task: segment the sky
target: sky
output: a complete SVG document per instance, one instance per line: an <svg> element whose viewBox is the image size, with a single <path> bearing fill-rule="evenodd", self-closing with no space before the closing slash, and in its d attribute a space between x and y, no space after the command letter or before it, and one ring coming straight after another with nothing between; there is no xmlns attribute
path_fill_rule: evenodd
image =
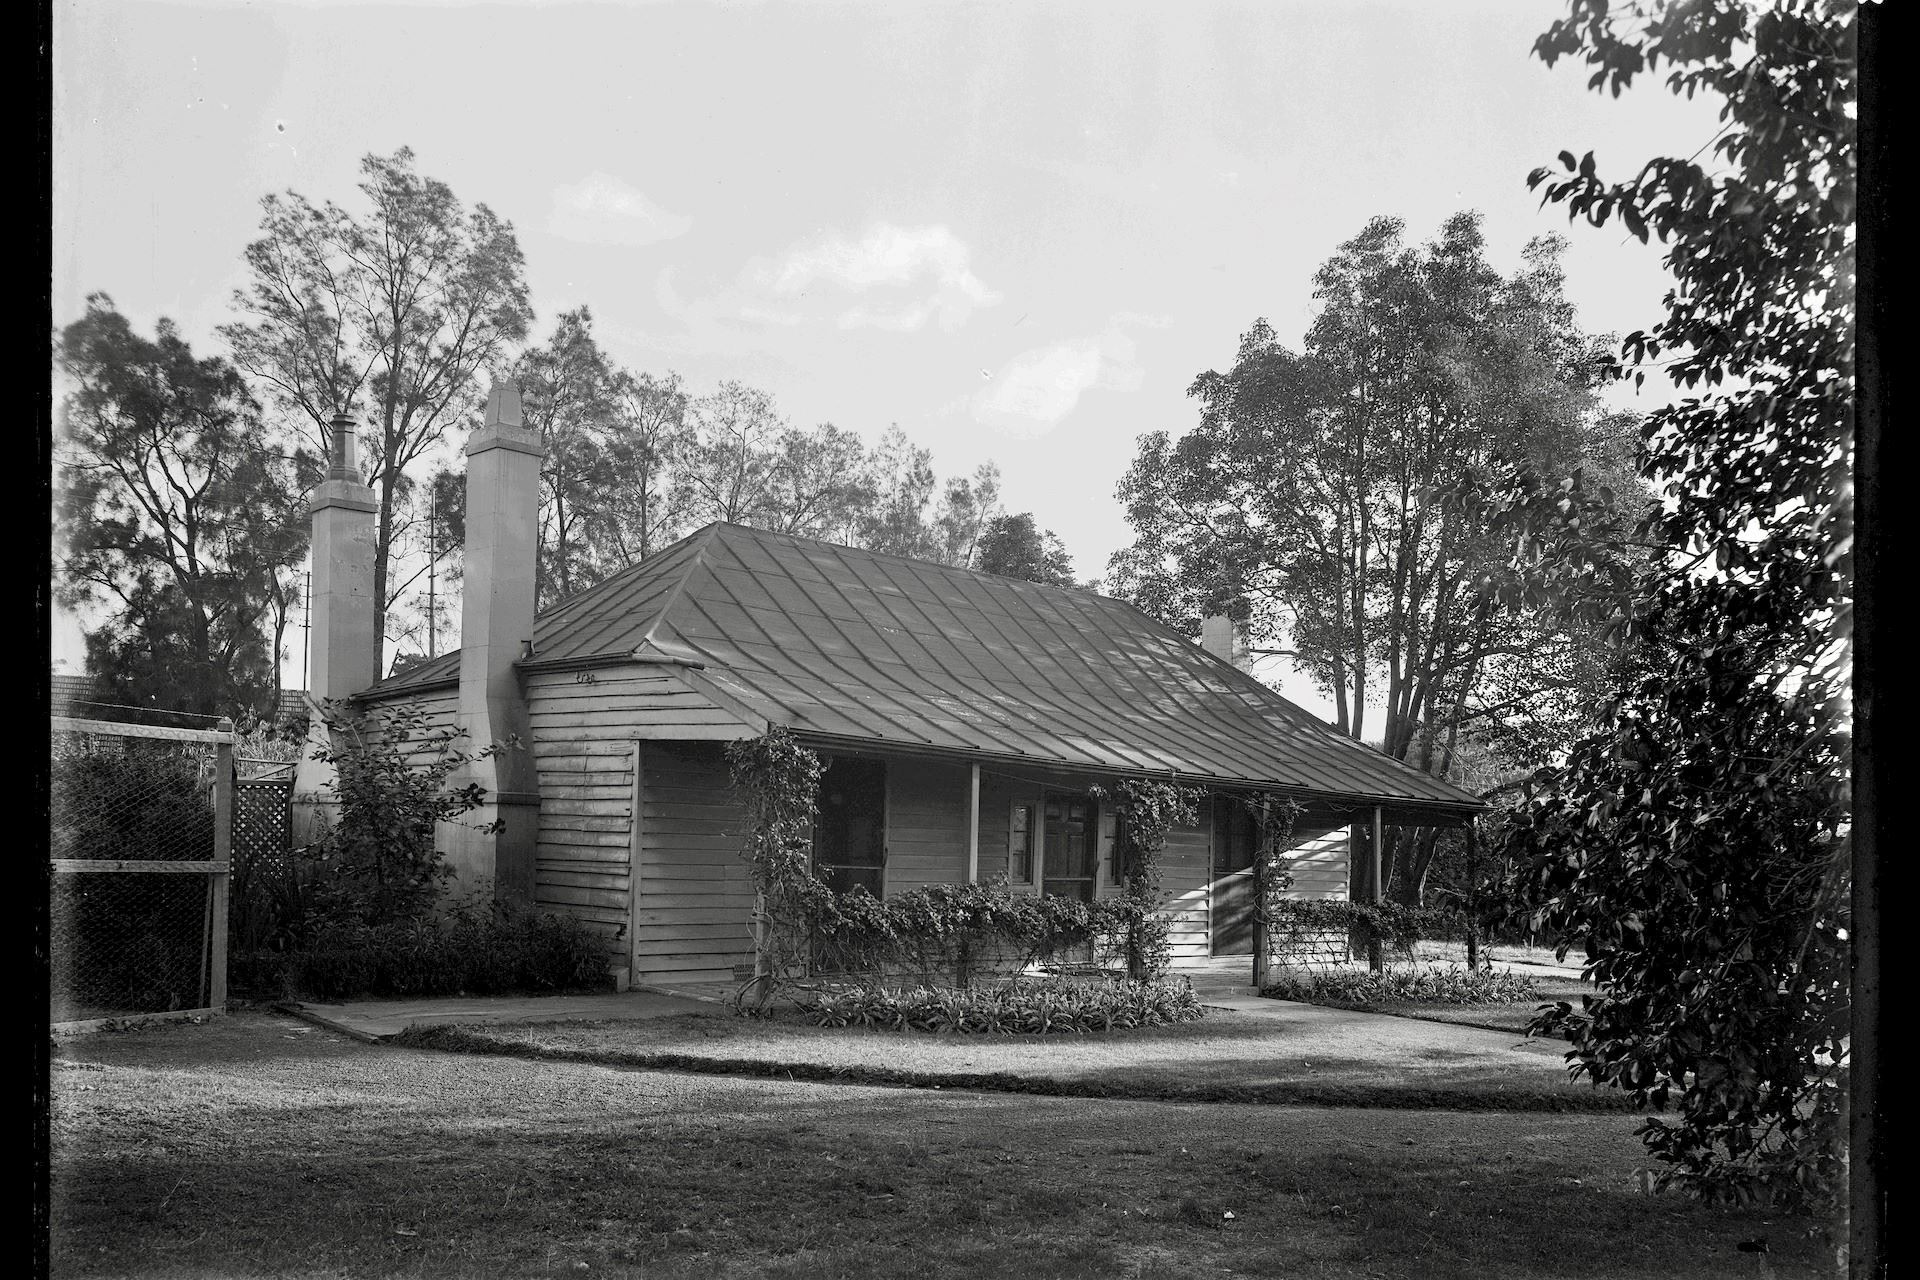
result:
<svg viewBox="0 0 1920 1280"><path fill-rule="evenodd" d="M1005 504L1061 536L1081 577L1097 576L1130 533L1114 491L1143 432L1188 430L1198 415L1185 390L1202 371L1231 365L1238 337L1262 316L1292 345L1313 317L1312 272L1377 214L1404 219L1409 242L1425 242L1454 211L1480 211L1494 265L1511 270L1532 236L1567 234L1568 291L1589 331L1623 333L1655 322L1667 283L1656 246L1568 222L1526 189L1526 174L1567 148L1622 176L1655 155L1694 153L1719 128L1712 109L1645 83L1617 99L1588 91L1580 66L1545 67L1529 47L1565 7L1556 0L1263 0L1259 3L524 3L163 3L55 0L53 35L52 324L78 319L88 293L105 291L142 332L169 316L200 353L216 352L265 194L289 190L358 210L358 161L410 146L418 169L514 224L543 338L560 312L587 305L604 348L630 370L679 373L696 395L734 378L769 391L795 426L832 422L874 441L896 423L946 477L997 462ZM56 670L81 668L78 624L62 616L53 630Z"/></svg>

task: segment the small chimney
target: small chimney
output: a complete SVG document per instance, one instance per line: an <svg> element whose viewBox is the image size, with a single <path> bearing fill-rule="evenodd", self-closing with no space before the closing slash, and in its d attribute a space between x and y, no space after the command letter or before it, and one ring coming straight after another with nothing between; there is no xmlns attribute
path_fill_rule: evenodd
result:
<svg viewBox="0 0 1920 1280"><path fill-rule="evenodd" d="M534 850L539 798L530 749L530 730L521 677L514 664L529 649L534 623L540 464L545 452L535 431L524 425L518 386L504 381L491 388L482 422L467 444L466 534L462 593L459 718L471 752L518 737L521 745L467 767L459 781L479 784L486 792L484 807L442 828L442 845L464 891L490 885L495 898L530 903L533 891Z"/></svg>
<svg viewBox="0 0 1920 1280"><path fill-rule="evenodd" d="M378 680L381 646L374 595L375 493L362 479L357 458L357 424L351 417L339 413L332 419L327 476L311 494L311 619L308 692L310 700L343 699L359 693ZM316 713L309 718L308 746L295 769L296 837L304 843L316 837L331 798L325 789L335 773L331 765L312 758L315 749L328 746L327 730Z"/></svg>
<svg viewBox="0 0 1920 1280"><path fill-rule="evenodd" d="M1242 641L1241 628L1225 615L1211 615L1202 619L1200 644L1205 651L1227 662L1240 666L1245 654L1245 647Z"/></svg>

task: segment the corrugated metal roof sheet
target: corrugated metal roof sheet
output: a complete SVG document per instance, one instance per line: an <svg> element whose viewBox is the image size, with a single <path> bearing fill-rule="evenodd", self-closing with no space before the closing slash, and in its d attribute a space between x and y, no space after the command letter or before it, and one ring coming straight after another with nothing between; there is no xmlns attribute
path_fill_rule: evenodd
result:
<svg viewBox="0 0 1920 1280"><path fill-rule="evenodd" d="M1106 771L1167 774L1449 809L1478 808L1476 799L1346 736L1125 602L1082 590L1057 588L727 524L715 524L543 614L535 624L536 661L618 656L638 649L706 664L682 674L696 688L706 684L799 733ZM371 691L384 696L458 677L457 652L382 682Z"/></svg>

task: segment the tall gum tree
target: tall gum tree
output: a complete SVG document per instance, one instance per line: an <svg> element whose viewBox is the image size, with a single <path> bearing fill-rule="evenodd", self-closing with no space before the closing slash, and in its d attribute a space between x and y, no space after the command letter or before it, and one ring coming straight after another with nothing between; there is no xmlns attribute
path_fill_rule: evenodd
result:
<svg viewBox="0 0 1920 1280"><path fill-rule="evenodd" d="M377 622L384 636L387 613L401 594L392 562L409 518L405 501L410 469L443 439L451 425L470 419L486 389L481 375L505 366L507 353L524 338L532 317L521 252L511 225L482 204L465 208L446 184L415 172L413 151L404 147L391 156L368 155L359 162L367 211L359 214L291 192L264 197L261 236L244 251L250 282L233 295L233 307L243 318L221 328L236 365L301 434L314 455L325 458L331 419L342 412L368 421L364 455L378 502L374 568Z"/></svg>
<svg viewBox="0 0 1920 1280"><path fill-rule="evenodd" d="M56 343L56 358L72 389L63 403L56 498L63 552L58 561L59 594L70 603L106 604L109 617L86 636L89 670L119 698L211 714L267 711L278 688L278 658L288 577L306 551L306 522L297 515L299 490L291 460L263 431L257 406L238 372L222 358L197 358L169 320L161 319L151 340L136 333L105 294L93 294L84 317L64 328Z"/></svg>
<svg viewBox="0 0 1920 1280"><path fill-rule="evenodd" d="M1559 238L1530 242L1517 272L1504 277L1488 263L1476 214L1451 217L1429 245L1408 247L1399 220L1376 217L1313 277L1318 310L1301 351L1289 350L1263 320L1245 334L1231 369L1202 373L1189 390L1201 407L1200 422L1184 436L1147 435L1120 489L1136 539L1110 562L1110 585L1168 621L1194 631L1201 616L1224 612L1246 623L1253 642L1287 652L1331 697L1339 731L1362 740L1377 723L1384 752L1444 777L1451 769L1461 734L1476 724L1506 724L1538 699L1578 696L1581 663L1538 666L1534 658L1550 640L1578 650L1583 637L1506 616L1476 596L1483 575L1504 560L1504 548L1446 497L1464 477L1489 475L1505 459L1524 458L1548 470L1623 467L1617 425L1600 413L1594 393L1606 347L1580 330L1563 292ZM1385 861L1396 896L1417 902L1437 833L1402 829Z"/></svg>

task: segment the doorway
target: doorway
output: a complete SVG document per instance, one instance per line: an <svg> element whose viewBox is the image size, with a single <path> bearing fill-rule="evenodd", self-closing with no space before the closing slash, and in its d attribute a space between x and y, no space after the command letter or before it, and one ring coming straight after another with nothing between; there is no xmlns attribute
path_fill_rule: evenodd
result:
<svg viewBox="0 0 1920 1280"><path fill-rule="evenodd" d="M1095 803L1088 797L1049 792L1043 801L1043 892L1089 902L1094 901L1098 858Z"/></svg>
<svg viewBox="0 0 1920 1280"><path fill-rule="evenodd" d="M1215 956L1251 956L1255 949L1255 900L1253 867L1259 834L1252 815L1244 804L1222 797L1214 800L1211 898L1211 954Z"/></svg>

